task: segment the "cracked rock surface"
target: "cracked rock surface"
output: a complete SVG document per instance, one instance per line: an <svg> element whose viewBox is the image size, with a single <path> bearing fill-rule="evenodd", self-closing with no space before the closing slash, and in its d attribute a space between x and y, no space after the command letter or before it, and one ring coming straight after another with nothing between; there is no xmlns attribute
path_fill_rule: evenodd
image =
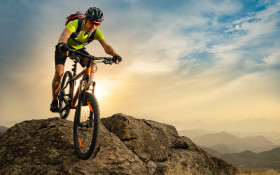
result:
<svg viewBox="0 0 280 175"><path fill-rule="evenodd" d="M252 174L252 172L243 170L230 164L207 153L195 145L191 140L186 137L180 137L173 126L148 120L138 119L122 114L116 114L112 116L101 120L97 149L94 155L88 160L79 160L75 153L73 141L73 122L63 119L57 118L52 118L41 120L32 120L19 123L8 129L6 133L0 137L0 174L76 174L85 175L89 174L100 175L117 175L121 174L126 175L143 175L147 174L160 175L167 175L172 174L176 175L185 174L213 174L217 175L222 174Z"/></svg>

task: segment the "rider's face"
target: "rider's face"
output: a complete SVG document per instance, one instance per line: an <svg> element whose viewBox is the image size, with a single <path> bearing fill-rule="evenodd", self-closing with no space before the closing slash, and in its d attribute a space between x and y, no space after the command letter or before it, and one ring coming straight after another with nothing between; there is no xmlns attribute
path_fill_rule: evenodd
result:
<svg viewBox="0 0 280 175"><path fill-rule="evenodd" d="M91 19L88 19L86 23L86 27L89 32L93 32L100 24L100 22L95 21Z"/></svg>

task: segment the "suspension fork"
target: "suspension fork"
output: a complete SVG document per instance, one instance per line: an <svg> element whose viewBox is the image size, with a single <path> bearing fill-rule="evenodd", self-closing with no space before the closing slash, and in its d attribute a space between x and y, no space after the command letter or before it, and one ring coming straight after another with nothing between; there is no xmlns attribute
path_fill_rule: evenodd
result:
<svg viewBox="0 0 280 175"><path fill-rule="evenodd" d="M83 83L87 83L88 85L88 89L85 90L89 90L90 85L92 85L92 89L93 87L92 91L93 91L95 86L95 82L91 80L90 79L91 74L92 70L91 63L93 59L94 61L94 57L90 57L92 58L88 59L87 67L85 73L84 77L85 76L83 79L85 79L81 82Z"/></svg>
<svg viewBox="0 0 280 175"><path fill-rule="evenodd" d="M90 79L90 75L92 70L91 69L91 64L92 58L90 58L89 60L88 58L88 62L86 68L87 66L86 70L86 74L85 77L86 75L85 80L88 82Z"/></svg>

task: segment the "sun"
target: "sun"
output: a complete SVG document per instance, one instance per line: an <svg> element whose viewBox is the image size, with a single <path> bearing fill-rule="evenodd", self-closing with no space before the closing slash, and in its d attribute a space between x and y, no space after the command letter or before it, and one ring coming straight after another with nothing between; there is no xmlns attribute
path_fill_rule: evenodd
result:
<svg viewBox="0 0 280 175"><path fill-rule="evenodd" d="M110 91L106 90L105 86L102 86L102 84L98 83L95 87L94 93L98 101L102 101L102 99L105 99L103 98L109 95L109 92Z"/></svg>
<svg viewBox="0 0 280 175"><path fill-rule="evenodd" d="M105 85L99 82L95 85L94 90L94 94L98 101L99 102L103 100L104 98L105 97L109 95L110 94L108 88L105 88L110 86L105 86ZM79 87L79 83L76 83L74 87L74 95L75 93ZM92 90L87 91L91 93L92 93ZM92 87L91 85L89 89L92 89Z"/></svg>

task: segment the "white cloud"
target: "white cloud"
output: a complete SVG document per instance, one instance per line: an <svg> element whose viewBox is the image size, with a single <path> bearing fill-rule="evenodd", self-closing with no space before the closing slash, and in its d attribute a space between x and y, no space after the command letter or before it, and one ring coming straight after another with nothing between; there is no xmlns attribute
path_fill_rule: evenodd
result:
<svg viewBox="0 0 280 175"><path fill-rule="evenodd" d="M195 9L191 6L184 6L184 8L178 8L178 13L169 13L168 11L164 11L159 14L155 14L151 11L144 9L139 10L137 7L132 8L128 13L132 16L136 13L143 13L142 20L145 19L147 25L143 25L138 28L134 28L135 30L129 34L135 37L134 42L132 44L138 41L138 47L133 47L135 51L130 51L133 56L134 64L133 68L138 67L139 69L129 69L135 71L147 69L160 72L163 71L169 71L176 70L180 63L178 59L194 52L201 52L206 49L206 43L210 41L210 40L206 33L201 30L208 27L207 26L211 19L204 17L200 14L193 15L192 11L200 11L203 9L200 5L196 4L199 9ZM138 21L133 21L132 19L131 23L137 25ZM147 63L138 63L140 62L148 62L150 66L147 68ZM158 69L148 69L152 67ZM150 34L148 36L144 33ZM141 40L138 39L140 36ZM150 25L149 20L152 25Z"/></svg>
<svg viewBox="0 0 280 175"><path fill-rule="evenodd" d="M242 62L252 62L260 59L261 55L271 54L271 51L275 50L278 46L273 44L273 40L277 38L276 34L278 30L279 16L278 12L280 9L279 3L274 6L272 6L264 10L251 15L246 17L243 17L232 22L230 27L228 23L227 25L228 29L224 32L233 34L229 37L225 36L222 42L214 45L208 50L210 53L214 53L217 60L217 65L223 65L225 66L235 64L242 64ZM273 39L270 44L265 38L269 38ZM271 49L264 49L264 47L269 47L271 44ZM254 57L245 57L249 55L248 54Z"/></svg>
<svg viewBox="0 0 280 175"><path fill-rule="evenodd" d="M275 52L268 56L263 59L263 61L264 61L266 65L270 66L274 66L275 65L280 64L280 51L276 51L278 52Z"/></svg>

